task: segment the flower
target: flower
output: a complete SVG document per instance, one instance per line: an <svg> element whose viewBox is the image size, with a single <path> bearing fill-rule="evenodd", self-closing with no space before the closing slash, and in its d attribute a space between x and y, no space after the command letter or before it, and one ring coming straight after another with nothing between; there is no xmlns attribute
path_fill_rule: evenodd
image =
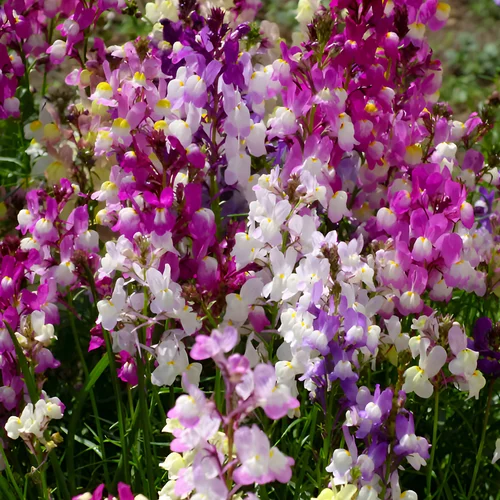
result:
<svg viewBox="0 0 500 500"><path fill-rule="evenodd" d="M492 464L495 464L500 458L500 438L498 438L495 443L495 449L494 454L492 460Z"/></svg>
<svg viewBox="0 0 500 500"><path fill-rule="evenodd" d="M351 500L358 490L355 485L346 485L337 490L335 487L334 489L328 488L324 489L320 492L319 496L312 500Z"/></svg>
<svg viewBox="0 0 500 500"><path fill-rule="evenodd" d="M238 458L241 464L234 472L234 478L236 483L241 485L254 484L265 484L272 481L278 481L286 484L291 479L291 467L294 463L293 459L284 455L275 447L271 448L267 437L263 431L259 429L255 424L250 427L241 427L235 431L234 438L234 442Z"/></svg>
<svg viewBox="0 0 500 500"><path fill-rule="evenodd" d="M447 356L445 349L441 346L434 346L427 355L425 343L421 343L419 365L408 368L404 374L405 381L402 388L406 393L414 392L419 396L423 398L429 398L435 389L429 379L433 378L441 369L446 362Z"/></svg>
<svg viewBox="0 0 500 500"><path fill-rule="evenodd" d="M477 366L479 370L488 376L496 377L500 376L500 350L498 349L500 341L500 336L498 332L498 326L493 324L491 320L485 316L476 321L473 331L473 342L469 341L472 350L479 352L479 358L477 362Z"/></svg>
<svg viewBox="0 0 500 500"><path fill-rule="evenodd" d="M112 330L117 324L119 314L121 313L125 305L127 294L123 288L124 284L123 278L119 278L116 282L114 290L111 299L102 300L97 303L97 307L99 312L99 315L96 321L96 324L102 324L102 327L108 330Z"/></svg>

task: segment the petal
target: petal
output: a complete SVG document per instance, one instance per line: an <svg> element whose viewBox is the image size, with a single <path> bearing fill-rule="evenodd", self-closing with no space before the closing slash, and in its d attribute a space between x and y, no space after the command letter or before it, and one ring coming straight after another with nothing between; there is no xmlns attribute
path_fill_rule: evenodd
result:
<svg viewBox="0 0 500 500"><path fill-rule="evenodd" d="M425 368L424 368L426 375L430 378L434 377L441 369L446 362L447 356L445 349L441 346L437 346L432 349L425 362Z"/></svg>

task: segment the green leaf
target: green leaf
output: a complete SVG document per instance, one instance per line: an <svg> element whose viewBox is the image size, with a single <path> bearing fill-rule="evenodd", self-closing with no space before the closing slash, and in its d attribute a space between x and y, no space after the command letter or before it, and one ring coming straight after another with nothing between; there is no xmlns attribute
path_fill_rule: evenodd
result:
<svg viewBox="0 0 500 500"><path fill-rule="evenodd" d="M70 500L71 498L66 482L66 479L63 473L58 459L54 451L51 451L48 456L56 476L56 480L59 494L65 499Z"/></svg>
<svg viewBox="0 0 500 500"><path fill-rule="evenodd" d="M109 365L109 359L107 356L103 356L99 362L95 366L89 375L88 379L84 387L83 391L88 392L95 384L99 378Z"/></svg>
<svg viewBox="0 0 500 500"><path fill-rule="evenodd" d="M24 166L22 162L19 160L15 158L10 157L0 156L0 164L3 163L13 163L21 167L23 167Z"/></svg>
<svg viewBox="0 0 500 500"><path fill-rule="evenodd" d="M21 491L15 479L9 462L3 446L0 446L0 452L3 458L5 465L5 471L10 482L13 486L14 490L19 497L20 500L22 500L23 496ZM0 477L4 481L2 482L7 483L4 477L0 473ZM7 488L7 491L11 491L11 488ZM5 439L5 436L2 437Z"/></svg>
<svg viewBox="0 0 500 500"><path fill-rule="evenodd" d="M4 322L15 347L16 353L23 375L25 382L27 386L31 401L34 405L39 399L39 394L36 385L35 381L29 368L28 362L20 345L15 334L11 328L8 323Z"/></svg>
<svg viewBox="0 0 500 500"><path fill-rule="evenodd" d="M296 426L303 423L307 423L309 417L303 417L293 421L285 430L279 439L276 441L275 446L279 446L278 445L285 436Z"/></svg>
<svg viewBox="0 0 500 500"><path fill-rule="evenodd" d="M101 451L99 447L99 444L85 438L75 435L74 438L75 441L80 443L87 447L88 450L93 451L102 459L102 455ZM67 434L69 433L68 429L64 427L61 427L61 430Z"/></svg>
<svg viewBox="0 0 500 500"><path fill-rule="evenodd" d="M66 457L67 459L67 474L71 481L74 477L74 443L76 439L76 430L83 407L88 396L91 390L109 364L109 357L105 355L101 359L94 367L90 373L84 387L78 395L76 403L74 407L69 426L68 433L68 440ZM74 484L71 484L71 488L74 490Z"/></svg>
<svg viewBox="0 0 500 500"><path fill-rule="evenodd" d="M12 492L6 479L0 474L0 488L5 496L1 498L7 498L10 500L15 500L16 498L12 493ZM22 496L19 496L19 499L22 499Z"/></svg>

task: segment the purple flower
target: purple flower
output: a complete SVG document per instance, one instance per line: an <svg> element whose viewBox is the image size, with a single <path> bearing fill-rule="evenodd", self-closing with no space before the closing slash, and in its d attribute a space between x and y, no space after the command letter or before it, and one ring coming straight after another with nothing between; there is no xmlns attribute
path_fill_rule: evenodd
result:
<svg viewBox="0 0 500 500"><path fill-rule="evenodd" d="M495 190L489 191L484 187L479 187L479 193L481 194L481 198L475 202L474 207L474 213L479 222L479 224L487 229L489 233L492 233L491 217L494 214L493 209L493 205L495 197Z"/></svg>
<svg viewBox="0 0 500 500"><path fill-rule="evenodd" d="M412 414L407 415L399 414L396 418L396 436L399 442L394 447L394 452L398 455L402 455L407 457L409 463L418 471L422 465L426 466L426 459L430 458L428 450L430 445L426 439L415 434L414 420Z"/></svg>
<svg viewBox="0 0 500 500"><path fill-rule="evenodd" d="M469 340L469 347L474 350L479 352L479 358L477 364L477 368L486 375L489 375L496 378L500 376L500 324L493 324L490 318L486 317L481 317L476 322L473 332L474 341Z"/></svg>

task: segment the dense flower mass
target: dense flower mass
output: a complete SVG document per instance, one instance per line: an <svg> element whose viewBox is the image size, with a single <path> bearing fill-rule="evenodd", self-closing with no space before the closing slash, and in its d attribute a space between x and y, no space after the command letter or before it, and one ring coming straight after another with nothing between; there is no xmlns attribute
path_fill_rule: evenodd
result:
<svg viewBox="0 0 500 500"><path fill-rule="evenodd" d="M254 21L261 3L249 0L217 5L207 2L157 0L146 4L142 14L136 2L9 0L0 9L0 118L19 121L32 180L19 207L11 201L17 220L0 243L0 308L2 464L13 481L10 458L16 453L34 469L29 487L42 498L102 499L105 489L120 499L211 500L271 498L360 499L417 498L417 492L403 487L408 469L427 473L426 496L438 490L432 475L438 428L439 395L461 390L464 400L478 399L489 382L485 429L495 380L500 374L500 336L495 314L467 322L464 315L449 314L457 300L492 302L498 293L499 226L495 196L500 180L497 168L487 162L477 145L492 127L491 116L481 111L460 122L439 98L443 70L426 41L425 31L441 29L449 16L450 5L432 0L333 0L327 5L299 0L292 45L279 38L278 26ZM121 15L148 27L149 33L116 45L92 35ZM317 478L314 489L304 490L300 448L290 446L286 435L304 428L295 438L302 446L321 434L321 449L313 449ZM61 343L73 346L80 379L66 401L51 381L65 368ZM102 474L75 485L75 442L84 444L102 459ZM419 420L434 398L433 436L420 434ZM49 99L48 84L54 76L69 97ZM98 380L109 379L112 397L98 399ZM87 396L90 425L78 427ZM62 469L58 450L67 446Z"/></svg>

